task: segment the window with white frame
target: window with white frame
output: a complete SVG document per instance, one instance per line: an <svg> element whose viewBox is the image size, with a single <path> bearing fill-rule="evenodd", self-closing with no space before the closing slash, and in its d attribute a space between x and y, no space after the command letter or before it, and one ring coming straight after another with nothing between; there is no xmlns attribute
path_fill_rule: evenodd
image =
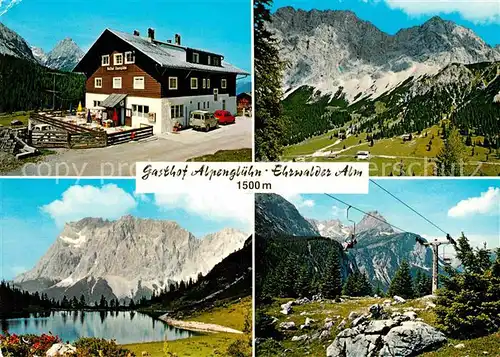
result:
<svg viewBox="0 0 500 357"><path fill-rule="evenodd" d="M199 54L195 52L193 52L193 63L199 63Z"/></svg>
<svg viewBox="0 0 500 357"><path fill-rule="evenodd" d="M93 101L94 107L98 107L101 106L101 101L97 101L95 100Z"/></svg>
<svg viewBox="0 0 500 357"><path fill-rule="evenodd" d="M123 54L119 53L115 53L117 54L114 54L114 65L123 65Z"/></svg>
<svg viewBox="0 0 500 357"><path fill-rule="evenodd" d="M178 78L176 77L169 77L169 89L172 90L177 90L178 88Z"/></svg>
<svg viewBox="0 0 500 357"><path fill-rule="evenodd" d="M110 64L110 56L108 55L103 55L102 58L102 66L109 66Z"/></svg>
<svg viewBox="0 0 500 357"><path fill-rule="evenodd" d="M191 89L198 89L198 78L192 77L191 80Z"/></svg>
<svg viewBox="0 0 500 357"><path fill-rule="evenodd" d="M136 117L147 118L149 117L149 106L143 105L132 105L132 116Z"/></svg>
<svg viewBox="0 0 500 357"><path fill-rule="evenodd" d="M135 53L131 51L127 51L129 52L125 52L125 63L127 64L131 64L135 63Z"/></svg>
<svg viewBox="0 0 500 357"><path fill-rule="evenodd" d="M205 90L206 87L206 80L207 79L203 78L203 84L202 85Z"/></svg>
<svg viewBox="0 0 500 357"><path fill-rule="evenodd" d="M172 105L171 108L171 118L173 119L178 118L182 118L183 116L184 110L184 106L182 105Z"/></svg>
<svg viewBox="0 0 500 357"><path fill-rule="evenodd" d="M94 87L97 88L102 88L102 78L98 78L96 77L94 81Z"/></svg>
<svg viewBox="0 0 500 357"><path fill-rule="evenodd" d="M207 88L210 89L210 78L208 78L207 81Z"/></svg>
<svg viewBox="0 0 500 357"><path fill-rule="evenodd" d="M222 109L225 110L226 110L226 101L224 100L222 100Z"/></svg>
<svg viewBox="0 0 500 357"><path fill-rule="evenodd" d="M226 89L227 87L227 81L226 79L222 79L221 82L221 87L222 89Z"/></svg>
<svg viewBox="0 0 500 357"><path fill-rule="evenodd" d="M207 109L211 108L210 107L210 103L211 102L207 101Z"/></svg>
<svg viewBox="0 0 500 357"><path fill-rule="evenodd" d="M217 102L218 100L218 89L214 89L213 91L214 97L214 101Z"/></svg>
<svg viewBox="0 0 500 357"><path fill-rule="evenodd" d="M206 102L203 102L203 109L206 109Z"/></svg>
<svg viewBox="0 0 500 357"><path fill-rule="evenodd" d="M200 104L201 106L201 104L199 101L197 104L197 109L200 110L201 108Z"/></svg>
<svg viewBox="0 0 500 357"><path fill-rule="evenodd" d="M113 89L121 89L122 87L122 78L120 77L114 77L113 80Z"/></svg>
<svg viewBox="0 0 500 357"><path fill-rule="evenodd" d="M211 57L212 56L208 55L208 65L211 65Z"/></svg>
<svg viewBox="0 0 500 357"><path fill-rule="evenodd" d="M134 77L133 86L134 89L138 89L141 90L145 89L145 78L141 76L142 77Z"/></svg>

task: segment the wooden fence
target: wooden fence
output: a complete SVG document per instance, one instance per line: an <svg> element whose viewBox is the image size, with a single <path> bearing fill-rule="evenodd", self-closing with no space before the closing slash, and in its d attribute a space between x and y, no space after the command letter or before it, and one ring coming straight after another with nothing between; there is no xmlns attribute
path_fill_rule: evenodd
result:
<svg viewBox="0 0 500 357"><path fill-rule="evenodd" d="M51 130L47 131L30 131L28 137L29 137L28 142L31 145L38 148L65 148L69 147L69 133L65 131L60 131Z"/></svg>
<svg viewBox="0 0 500 357"><path fill-rule="evenodd" d="M30 114L30 119L46 124L48 124L55 128L60 129L67 131L71 133L88 133L101 134L101 132L88 128L83 127L75 124L65 122L59 119L54 118L44 115L42 115L35 113Z"/></svg>
<svg viewBox="0 0 500 357"><path fill-rule="evenodd" d="M30 117L34 121L50 125L54 130L40 131L26 131L26 141L36 147L47 148L97 148L124 143L134 140L141 140L153 136L153 126L147 126L108 134L104 131L98 131L62 121L62 120L44 115L32 113ZM52 115L57 115L60 113L49 113Z"/></svg>
<svg viewBox="0 0 500 357"><path fill-rule="evenodd" d="M133 129L115 133L107 134L107 145L115 145L127 142L134 140L138 140L147 138L153 136L153 126L145 126L147 127L137 128Z"/></svg>

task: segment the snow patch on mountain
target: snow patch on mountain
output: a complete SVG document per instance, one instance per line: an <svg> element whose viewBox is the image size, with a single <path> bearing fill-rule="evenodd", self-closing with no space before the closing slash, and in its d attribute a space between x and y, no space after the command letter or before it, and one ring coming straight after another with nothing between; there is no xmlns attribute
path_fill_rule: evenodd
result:
<svg viewBox="0 0 500 357"><path fill-rule="evenodd" d="M488 45L471 30L436 16L420 26L404 29L393 35L382 32L371 23L361 20L352 11L310 11L296 10L290 6L276 10L269 27L279 44L281 57L289 63L288 69L284 75L285 97L303 85L311 86L325 94L335 94L341 89L347 101L352 102L369 97L373 99L396 87L412 76L416 79L424 76L437 74L439 70L452 63L460 63L467 64L500 60L500 50Z"/></svg>
<svg viewBox="0 0 500 357"><path fill-rule="evenodd" d="M110 290L118 298L133 298L150 295L154 291L165 288L169 282L196 279L199 273L206 275L214 266L230 254L242 248L247 235L235 229L225 229L198 239L175 222L136 218L131 216L124 216L118 220L112 221L93 218L86 218L79 221L66 224L58 238L33 269L16 277L15 283L20 284L47 279L54 281L53 293L58 296L65 291L70 295L78 297L83 293L90 295L97 288L104 291Z"/></svg>

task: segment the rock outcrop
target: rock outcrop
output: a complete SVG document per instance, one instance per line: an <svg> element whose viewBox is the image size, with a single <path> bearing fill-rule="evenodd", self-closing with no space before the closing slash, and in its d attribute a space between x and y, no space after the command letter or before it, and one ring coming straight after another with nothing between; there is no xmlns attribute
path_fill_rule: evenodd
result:
<svg viewBox="0 0 500 357"><path fill-rule="evenodd" d="M447 341L445 335L435 328L421 321L416 321L416 312L406 310L404 314L394 313L391 318L379 319L370 319L379 316L387 316L380 305L373 305L370 309L370 314L365 314L358 317L351 323L351 327L340 332L330 346L327 347L326 357L397 357L415 356L419 354L439 347Z"/></svg>

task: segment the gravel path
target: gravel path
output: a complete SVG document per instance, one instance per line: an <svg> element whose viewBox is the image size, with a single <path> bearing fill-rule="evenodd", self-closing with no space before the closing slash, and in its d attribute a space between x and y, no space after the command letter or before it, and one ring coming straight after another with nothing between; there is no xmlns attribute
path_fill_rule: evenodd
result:
<svg viewBox="0 0 500 357"><path fill-rule="evenodd" d="M236 124L224 126L206 133L189 130L184 131L179 134L172 134L157 136L142 142L131 142L103 148L91 149L59 149L55 155L49 155L39 162L26 164L20 168L5 174L12 176L97 176L101 177L120 176L135 176L135 163L141 161L183 162L191 158L214 153L220 150L232 150L252 147L253 120L249 118L238 118Z"/></svg>
<svg viewBox="0 0 500 357"><path fill-rule="evenodd" d="M207 332L222 332L239 334L243 334L243 332L238 330L233 329L223 326L215 324L211 324L193 321L187 321L171 319L166 314L159 317L159 319L167 323L168 325L187 330Z"/></svg>

